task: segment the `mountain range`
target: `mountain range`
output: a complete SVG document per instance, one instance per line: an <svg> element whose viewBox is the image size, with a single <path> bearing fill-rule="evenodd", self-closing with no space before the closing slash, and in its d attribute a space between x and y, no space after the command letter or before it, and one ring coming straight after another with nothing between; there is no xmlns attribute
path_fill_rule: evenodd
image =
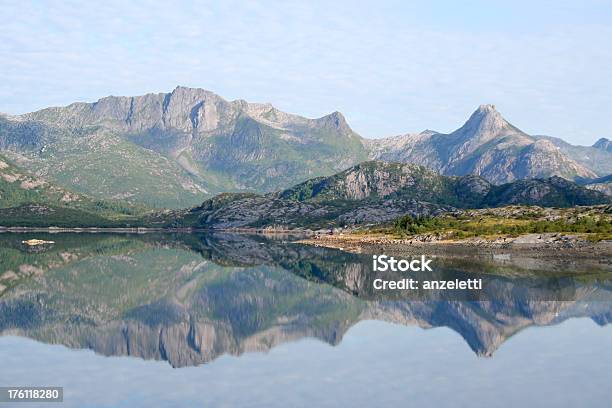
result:
<svg viewBox="0 0 612 408"><path fill-rule="evenodd" d="M144 203L151 206L179 208L201 203L203 198L223 191L273 191L316 176L332 174L368 158L361 138L350 129L342 115L337 112L314 120L284 113L267 104L250 104L241 100L229 102L206 90L177 87L173 92L132 97L106 97L93 104L77 103L61 108L51 108L16 117L3 117L0 123L0 148L22 167L74 190L100 198L112 198Z"/></svg>
<svg viewBox="0 0 612 408"><path fill-rule="evenodd" d="M371 161L366 161L331 176L316 177L283 190L264 194L250 193L221 193L196 206L185 209L169 209L153 210L121 201L95 199L86 195L73 193L23 172L5 159L0 161L0 227L142 227L216 229L237 228L315 229L385 223L408 214L413 216L434 215L463 208L486 208L513 205L533 205L547 207L587 206L612 203L612 197L556 176L544 179L529 179L496 185L479 176L445 176L420 165Z"/></svg>
<svg viewBox="0 0 612 408"><path fill-rule="evenodd" d="M205 199L222 192L266 193L284 189L313 178L332 175L367 160L420 164L444 175L462 176L471 174L478 175L496 185L517 180L557 176L586 183L612 173L612 154L609 141L603 138L592 147L574 146L549 136L530 136L505 120L493 105L481 105L460 128L448 134L431 131L379 139L365 139L352 130L341 113L335 112L317 119L311 119L283 112L268 104L249 103L242 100L228 101L207 90L178 87L171 92L131 97L110 96L93 103L74 103L65 107L55 107L17 116L0 115L0 152L16 165L34 176L95 199L123 200L153 207L182 208L200 204Z"/></svg>

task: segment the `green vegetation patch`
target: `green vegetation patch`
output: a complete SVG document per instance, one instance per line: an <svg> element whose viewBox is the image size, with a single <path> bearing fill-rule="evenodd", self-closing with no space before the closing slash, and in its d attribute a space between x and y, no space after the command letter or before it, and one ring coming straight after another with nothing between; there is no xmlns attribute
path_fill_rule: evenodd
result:
<svg viewBox="0 0 612 408"><path fill-rule="evenodd" d="M436 217L426 216L404 216L396 220L394 224L390 229L395 235L404 236L432 233L438 234L450 239L460 239L472 237L499 236L503 235L516 237L522 234L537 233L560 233L587 234L589 239L598 241L612 238L612 215L609 207L587 207L562 210L531 208L526 207L523 211L515 211L517 207L507 207L511 209L504 213L503 208L489 211L465 211L441 215Z"/></svg>

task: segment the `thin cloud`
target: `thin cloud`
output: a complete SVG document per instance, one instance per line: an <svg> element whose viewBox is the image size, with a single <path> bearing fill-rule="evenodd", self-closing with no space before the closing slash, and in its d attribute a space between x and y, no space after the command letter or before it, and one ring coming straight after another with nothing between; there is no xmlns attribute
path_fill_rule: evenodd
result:
<svg viewBox="0 0 612 408"><path fill-rule="evenodd" d="M316 118L334 110L342 110L355 130L367 137L378 137L432 128L446 132L459 126L479 103L495 103L503 114L525 131L561 136L575 143L592 144L598 137L612 136L611 111L612 86L607 69L612 63L612 50L608 45L612 30L600 2L563 3L551 14L544 5L532 5L524 2L502 7L476 1L458 8L454 2L425 5L402 2L383 2L374 8L364 3L345 2L323 3L286 2L159 3L110 1L99 4L60 2L28 2L3 6L8 17L0 33L0 111L16 114L79 100L92 101L109 94L129 95L172 90L177 84L210 89L229 99L239 98L276 104L280 109Z"/></svg>

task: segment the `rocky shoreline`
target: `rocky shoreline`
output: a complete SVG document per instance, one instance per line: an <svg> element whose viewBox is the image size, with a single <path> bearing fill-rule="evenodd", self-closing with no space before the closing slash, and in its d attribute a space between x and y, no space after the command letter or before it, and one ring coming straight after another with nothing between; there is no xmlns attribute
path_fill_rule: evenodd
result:
<svg viewBox="0 0 612 408"><path fill-rule="evenodd" d="M612 263L612 241L591 242L578 235L555 233L527 234L516 237L498 237L494 239L489 239L480 237L457 240L438 239L432 234L421 235L408 238L397 238L389 235L379 234L358 234L342 233L335 235L316 235L310 238L299 241L301 243L357 253L364 253L403 252L407 253L425 251L429 253L450 254L454 253L467 255L471 254L505 252L519 252L530 256L539 257L566 258L609 258Z"/></svg>
<svg viewBox="0 0 612 408"><path fill-rule="evenodd" d="M41 232L50 233L135 233L139 234L161 232L180 232L187 233L205 231L192 228L165 228L143 227L90 227L6 227L0 226L0 233L4 233L8 232L13 233Z"/></svg>
<svg viewBox="0 0 612 408"><path fill-rule="evenodd" d="M133 227L128 228L126 227L8 227L0 226L0 233L28 233L33 232L56 233L126 233L135 234L158 233L214 233L223 232L239 234L250 234L271 236L275 235L292 236L309 236L315 233L309 230L270 228L196 228L187 227L181 228Z"/></svg>

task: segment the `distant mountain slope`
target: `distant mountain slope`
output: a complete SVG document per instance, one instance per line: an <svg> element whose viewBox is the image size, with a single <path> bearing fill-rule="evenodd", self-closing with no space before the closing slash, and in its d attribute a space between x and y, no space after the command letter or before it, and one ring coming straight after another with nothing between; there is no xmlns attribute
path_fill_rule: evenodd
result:
<svg viewBox="0 0 612 408"><path fill-rule="evenodd" d="M131 97L106 97L94 103L76 103L65 107L50 108L16 117L5 117L0 120L0 149L10 150L29 169L43 173L64 185L95 196L123 198L156 206L177 208L199 203L208 195L223 191L272 191L318 175L332 174L366 158L366 153L360 137L352 131L341 114L336 112L318 119L310 119L284 113L267 104L250 104L241 100L229 102L210 91L178 87L173 92Z"/></svg>
<svg viewBox="0 0 612 408"><path fill-rule="evenodd" d="M550 141L533 137L528 135L505 120L497 111L493 105L481 105L461 128L449 134L445 134L429 131L379 140L372 140L367 142L371 152L370 157L380 160L422 164L445 175L461 175L474 174L479 175L494 183L502 183L522 179L560 176L569 179L580 177L595 177L596 173L567 156Z"/></svg>
<svg viewBox="0 0 612 408"><path fill-rule="evenodd" d="M115 133L104 128L95 126L77 129L64 129L51 124L20 119L8 119L0 117L0 148L3 154L11 159L21 167L31 172L70 190L75 191L101 199L118 199L160 207L183 207L197 204L207 197L209 186L194 178L176 163L157 153L132 143Z"/></svg>
<svg viewBox="0 0 612 408"><path fill-rule="evenodd" d="M109 226L114 225L118 222L125 222L130 219L135 220L137 216L143 213L145 209L116 200L97 200L81 194L75 193L50 183L43 179L32 175L16 166L8 159L0 155L0 226L30 226L34 225L57 226Z"/></svg>
<svg viewBox="0 0 612 408"><path fill-rule="evenodd" d="M612 196L612 174L595 179L585 180L581 182L586 188L597 191L601 192L610 196Z"/></svg>
<svg viewBox="0 0 612 408"><path fill-rule="evenodd" d="M560 151L583 166L590 169L599 176L603 176L612 173L612 145L605 146L607 139L602 138L592 146L578 146L572 145L558 138L547 136L534 136L535 138L548 140L561 150Z"/></svg>
<svg viewBox="0 0 612 408"><path fill-rule="evenodd" d="M33 203L50 204L80 207L90 207L94 201L90 198L70 191L49 183L43 179L32 175L16 166L8 159L0 155L0 208L14 207L22 204Z"/></svg>
<svg viewBox="0 0 612 408"><path fill-rule="evenodd" d="M279 192L265 195L247 194L224 194L206 201L200 206L188 211L180 211L150 220L151 224L208 228L267 227L275 226L286 228L308 227L313 228L386 222L405 214L421 215L438 213L456 208L477 208L519 204L566 207L577 205L589 205L611 203L612 199L601 193L586 189L559 177L533 180L524 180L496 186L477 176L448 177L440 175L421 166L374 161L360 164L333 176L316 178Z"/></svg>
<svg viewBox="0 0 612 408"><path fill-rule="evenodd" d="M49 202L66 203L83 200L82 197L51 185L44 181L36 178L20 170L4 157L0 156L0 208L5 208L31 202Z"/></svg>
<svg viewBox="0 0 612 408"><path fill-rule="evenodd" d="M597 149L604 150L608 152L612 153L612 141L606 138L600 138L592 147Z"/></svg>

